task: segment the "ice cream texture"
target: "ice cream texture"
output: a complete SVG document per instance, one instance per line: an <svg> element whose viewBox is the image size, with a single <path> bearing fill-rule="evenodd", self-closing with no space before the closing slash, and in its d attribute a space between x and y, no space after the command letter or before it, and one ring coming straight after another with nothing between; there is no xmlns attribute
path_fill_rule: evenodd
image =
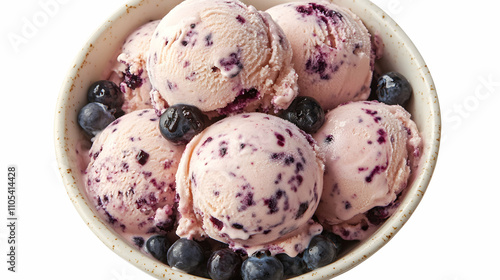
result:
<svg viewBox="0 0 500 280"><path fill-rule="evenodd" d="M298 76L299 95L313 97L327 110L332 109L340 104L351 101L366 100L370 93L370 87L373 71L375 55L375 50L372 49L371 36L361 19L349 10L328 1L320 1L311 2L296 2L286 3L272 7L267 11L283 30L287 37L293 50L293 63Z"/></svg>
<svg viewBox="0 0 500 280"><path fill-rule="evenodd" d="M149 76L154 90L150 93L156 109L161 112L170 104L183 103L193 105L205 112L215 112L222 115L259 110L264 112L287 108L297 94L297 75L292 65L292 50L282 30L267 13L256 10L253 6L248 6L237 0L215 0L211 1L195 0L187 0L176 6L160 22L151 40L150 50L147 64Z"/></svg>
<svg viewBox="0 0 500 280"><path fill-rule="evenodd" d="M144 24L132 32L125 40L121 48L116 60L113 64L108 79L116 83L120 88L124 95L124 102L122 109L126 114L135 110L148 109L153 108L150 96L151 89L152 89L147 72L146 63L150 40L153 33L160 21L156 20Z"/></svg>
<svg viewBox="0 0 500 280"><path fill-rule="evenodd" d="M398 105L388 105L374 101L358 101L339 106L327 113L324 126L313 136L318 143L319 149L325 160L325 171L323 193L316 214L319 220L327 229L331 229L345 239L363 239L370 235L379 224L393 212L397 206L397 199L407 185L411 172L417 168L422 144L416 125L410 118L410 114L404 109Z"/></svg>
<svg viewBox="0 0 500 280"><path fill-rule="evenodd" d="M162 137L158 128L158 117L153 109L135 111L119 118L97 135L89 152L90 161L86 170L85 179L85 186L88 197L94 204L100 217L114 228L118 234L128 238L172 230L176 221L175 182L175 174L184 146L175 146Z"/></svg>
<svg viewBox="0 0 500 280"><path fill-rule="evenodd" d="M311 238L322 231L322 227L311 219L316 209L322 192L323 178L323 162L316 152L314 140L289 122L271 115L260 113L250 113L228 117L209 127L199 134L188 144L182 157L176 177L180 219L177 234L181 237L198 239L209 237L228 244L235 250L241 249L249 254L261 250L268 250L273 254L284 252L291 256L295 256L306 248Z"/></svg>

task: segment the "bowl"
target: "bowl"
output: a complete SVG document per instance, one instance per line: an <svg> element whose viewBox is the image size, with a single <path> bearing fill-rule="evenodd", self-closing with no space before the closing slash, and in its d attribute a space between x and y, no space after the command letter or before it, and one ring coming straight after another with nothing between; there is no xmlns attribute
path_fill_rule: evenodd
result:
<svg viewBox="0 0 500 280"><path fill-rule="evenodd" d="M92 82L103 78L101 74L128 34L141 25L151 20L160 19L181 0L133 0L123 6L105 22L90 38L77 55L68 72L58 97L55 115L55 146L58 165L68 195L78 213L100 240L118 255L137 267L159 279L200 279L174 269L146 255L120 238L107 224L98 218L91 203L87 199L84 189L81 154L90 144L87 137L79 127L77 121L78 112L86 103L86 91ZM401 228L408 220L419 204L428 186L436 164L439 149L441 121L438 98L431 75L423 59L412 42L400 27L390 17L374 4L366 0L334 0L333 2L350 9L361 18L370 32L379 35L385 45L383 58L376 63L379 71L397 71L405 75L412 85L414 93L407 108L418 127L424 143L422 162L411 178L405 195L397 211L369 238L364 241L352 244L334 263L295 278L296 279L321 279L335 277L353 268L371 256L387 243ZM249 0L244 2L264 11L274 5L292 1L280 0Z"/></svg>

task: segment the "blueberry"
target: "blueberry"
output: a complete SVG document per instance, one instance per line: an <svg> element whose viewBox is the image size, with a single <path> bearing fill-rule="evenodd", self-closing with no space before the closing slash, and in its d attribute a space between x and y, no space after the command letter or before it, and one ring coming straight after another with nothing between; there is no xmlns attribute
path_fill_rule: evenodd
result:
<svg viewBox="0 0 500 280"><path fill-rule="evenodd" d="M203 249L200 244L193 240L191 240L184 238L176 240L168 250L167 255L167 262L170 266L191 274L198 273L201 267L206 264Z"/></svg>
<svg viewBox="0 0 500 280"><path fill-rule="evenodd" d="M124 102L123 95L119 88L114 82L106 80L101 80L93 83L89 88L87 94L87 98L89 103L94 102L98 102L103 104L107 106L111 109L120 109Z"/></svg>
<svg viewBox="0 0 500 280"><path fill-rule="evenodd" d="M170 246L171 245L168 239L165 235L154 235L149 238L146 242L146 248L149 253L155 258L163 263L167 264L167 253Z"/></svg>
<svg viewBox="0 0 500 280"><path fill-rule="evenodd" d="M413 91L411 85L405 77L399 73L395 72L389 72L378 78L377 83L376 94L377 100L383 103L390 105L398 105L405 106L410 98Z"/></svg>
<svg viewBox="0 0 500 280"><path fill-rule="evenodd" d="M94 102L86 104L79 112L78 117L78 122L82 129L91 136L94 136L108 126L112 122L116 119L115 118L112 113L114 112L108 109L108 107L100 103Z"/></svg>
<svg viewBox="0 0 500 280"><path fill-rule="evenodd" d="M159 124L160 130L163 136L175 144L180 145L187 144L194 136L200 132L207 126L208 120L207 116L200 111L197 107L183 104L177 104L167 108L165 112L161 115Z"/></svg>
<svg viewBox="0 0 500 280"><path fill-rule="evenodd" d="M336 248L332 241L325 236L321 235L317 235L312 238L307 249L305 250L303 255L303 259L308 269L313 270L317 268L322 267L331 263L336 259L338 253Z"/></svg>
<svg viewBox="0 0 500 280"><path fill-rule="evenodd" d="M323 230L322 235L323 235L333 242L334 246L338 253L342 248L342 243L344 242L342 238L338 235L330 231Z"/></svg>
<svg viewBox="0 0 500 280"><path fill-rule="evenodd" d="M295 277L296 276L306 273L308 270L306 265L301 256L299 255L293 258L284 253L283 253L275 255L277 259L279 259L282 264L284 268L284 274L285 278Z"/></svg>
<svg viewBox="0 0 500 280"><path fill-rule="evenodd" d="M276 257L265 255L261 256L251 256L246 259L243 263L241 269L242 280L252 280L256 279L265 280L279 280L284 279L284 269L283 265Z"/></svg>
<svg viewBox="0 0 500 280"><path fill-rule="evenodd" d="M379 225L383 223L390 215L388 207L384 207L378 206L369 210L366 214L366 216L369 222L375 225Z"/></svg>
<svg viewBox="0 0 500 280"><path fill-rule="evenodd" d="M323 124L325 120L325 113L321 106L314 98L304 96L296 97L289 107L285 110L281 112L280 117L289 121L295 124L301 129L307 133L311 134L316 132Z"/></svg>
<svg viewBox="0 0 500 280"><path fill-rule="evenodd" d="M207 264L208 272L209 276L214 280L222 280L239 279L242 262L242 258L235 252L232 249L226 248L213 252L209 259Z"/></svg>

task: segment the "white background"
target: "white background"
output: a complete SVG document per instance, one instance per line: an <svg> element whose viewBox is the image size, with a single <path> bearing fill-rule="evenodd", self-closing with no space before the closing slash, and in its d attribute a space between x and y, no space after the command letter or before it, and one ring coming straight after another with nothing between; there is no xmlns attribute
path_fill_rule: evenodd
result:
<svg viewBox="0 0 500 280"><path fill-rule="evenodd" d="M478 0L471 6L470 1L434 0L373 0L399 23L421 52L434 78L442 109L443 137L437 168L427 192L417 210L409 221L389 243L365 262L335 279L407 279L454 280L499 279L500 227L500 177L499 120L500 80L499 14L492 1ZM97 239L81 219L68 198L57 170L53 145L53 122L56 99L64 77L74 58L94 30L125 2L121 0L88 0L84 1L54 0L25 0L21 1L3 1L0 13L0 82L1 102L0 112L2 147L0 159L0 279L59 279L132 280L153 278L116 255ZM17 238L18 244L16 273L7 272L7 168L10 164L17 166L17 211L18 221ZM37 23L36 30L24 38L21 44L14 44L8 39L14 34L21 36L23 27L29 23ZM44 2L55 5L50 12L44 9Z"/></svg>

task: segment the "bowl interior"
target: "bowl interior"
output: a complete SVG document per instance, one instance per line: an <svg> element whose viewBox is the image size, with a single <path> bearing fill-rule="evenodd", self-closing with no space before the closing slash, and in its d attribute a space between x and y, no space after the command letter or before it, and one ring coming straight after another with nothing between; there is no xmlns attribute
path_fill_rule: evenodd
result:
<svg viewBox="0 0 500 280"><path fill-rule="evenodd" d="M83 186L83 164L81 154L91 145L79 127L77 121L78 110L86 104L86 91L92 82L103 78L103 71L107 67L128 34L136 28L151 20L160 19L182 0L136 0L130 2L121 8L93 34L77 56L70 69L60 91L55 117L55 143L57 160L67 193L80 215L100 240L121 257L158 278L183 279L193 279L198 278L172 269L165 265L145 255L125 242L95 214L92 205L88 204ZM424 61L409 38L392 19L374 4L366 0L334 0L333 2L349 8L361 18L371 33L380 36L384 44L384 56L377 64L379 71L397 71L405 75L412 85L414 94L407 108L418 127L424 142L423 157L419 169L414 172L404 198L397 212L390 218L367 241L354 243L335 263L296 278L313 279L330 278L349 270L366 259L387 243L396 232L404 225L415 209L422 198L433 172L436 163L440 136L440 116L438 99L430 73ZM263 10L280 3L291 2L284 0L248 0L243 2Z"/></svg>

